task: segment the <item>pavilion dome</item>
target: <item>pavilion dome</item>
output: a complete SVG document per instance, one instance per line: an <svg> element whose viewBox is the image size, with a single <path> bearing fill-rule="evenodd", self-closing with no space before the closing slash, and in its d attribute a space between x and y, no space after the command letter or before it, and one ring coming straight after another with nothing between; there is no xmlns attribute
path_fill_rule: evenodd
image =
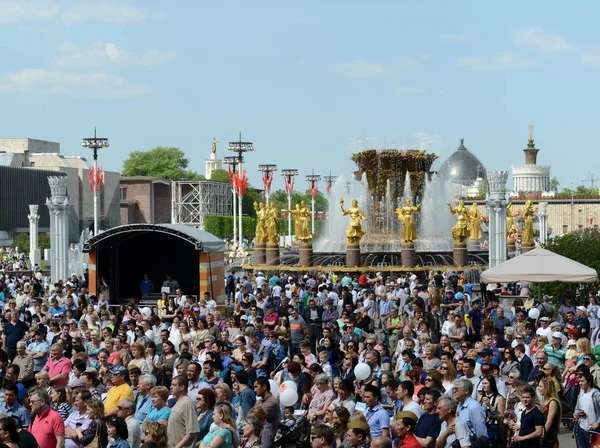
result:
<svg viewBox="0 0 600 448"><path fill-rule="evenodd" d="M460 144L456 151L449 156L443 163L438 171L439 175L452 181L452 183L466 185L470 185L474 183L477 178L486 178L486 171L481 161L470 151L464 145L464 139L460 139Z"/></svg>

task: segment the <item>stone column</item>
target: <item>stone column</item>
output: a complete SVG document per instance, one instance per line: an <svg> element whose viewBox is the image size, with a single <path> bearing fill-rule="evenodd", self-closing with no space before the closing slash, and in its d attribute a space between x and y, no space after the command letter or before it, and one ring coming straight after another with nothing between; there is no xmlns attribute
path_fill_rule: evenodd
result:
<svg viewBox="0 0 600 448"><path fill-rule="evenodd" d="M299 266L304 266L308 267L313 265L313 247L311 242L301 242L299 248Z"/></svg>
<svg viewBox="0 0 600 448"><path fill-rule="evenodd" d="M352 267L361 266L361 260L360 243L347 243L346 256L346 267Z"/></svg>
<svg viewBox="0 0 600 448"><path fill-rule="evenodd" d="M278 266L280 263L280 258L279 243L266 243L266 264L270 266Z"/></svg>
<svg viewBox="0 0 600 448"><path fill-rule="evenodd" d="M254 263L257 265L264 265L266 262L266 243L263 243L259 244L255 244L254 249Z"/></svg>
<svg viewBox="0 0 600 448"><path fill-rule="evenodd" d="M416 264L416 255L415 250L414 243L408 243L402 240L401 247L401 262L402 266L407 267L414 267Z"/></svg>
<svg viewBox="0 0 600 448"><path fill-rule="evenodd" d="M46 200L46 206L48 207L50 215L50 240L51 262L51 279L53 283L59 280L65 280L68 276L68 261L69 247L68 240L69 236L68 225L68 216L69 202L67 194L67 177L61 177L49 176L48 179L51 191L51 197Z"/></svg>
<svg viewBox="0 0 600 448"><path fill-rule="evenodd" d="M548 202L540 202L539 205L538 220L539 218L539 240L541 245L545 244L547 240L548 230Z"/></svg>
<svg viewBox="0 0 600 448"><path fill-rule="evenodd" d="M38 210L39 206L37 204L33 205L29 205L30 212L28 217L30 224L29 228L30 244L30 251L29 256L32 270L36 264L40 265L40 251L38 248L38 224L40 216L38 214Z"/></svg>
<svg viewBox="0 0 600 448"><path fill-rule="evenodd" d="M486 201L489 215L489 267L491 268L506 261L507 259L507 246L506 209L507 205L506 192L506 184L508 176L508 171L494 171L487 173L487 177L489 186L489 193Z"/></svg>

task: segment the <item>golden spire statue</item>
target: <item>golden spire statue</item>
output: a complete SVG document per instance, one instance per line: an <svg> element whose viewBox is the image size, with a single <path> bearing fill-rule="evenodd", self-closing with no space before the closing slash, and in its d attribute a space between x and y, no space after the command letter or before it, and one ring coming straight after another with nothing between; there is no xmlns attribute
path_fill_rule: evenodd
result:
<svg viewBox="0 0 600 448"><path fill-rule="evenodd" d="M464 205L463 199L460 199L457 206L453 207L449 202L448 205L452 214L456 214L457 216L456 222L452 229L452 237L455 243L464 243L469 236L468 219L469 213L468 209Z"/></svg>
<svg viewBox="0 0 600 448"><path fill-rule="evenodd" d="M483 236L481 230L481 223L483 216L479 211L476 203L472 203L472 204L468 211L468 215L470 219L469 226L469 239L472 241L480 241Z"/></svg>
<svg viewBox="0 0 600 448"><path fill-rule="evenodd" d="M410 198L405 198L405 206L397 208L395 212L399 220L403 226L401 236L402 241L406 243L413 243L416 238L416 229L414 219L414 214L420 211L421 205L413 206L411 202Z"/></svg>
<svg viewBox="0 0 600 448"><path fill-rule="evenodd" d="M529 141L533 141L533 133L534 127L533 125L529 125Z"/></svg>
<svg viewBox="0 0 600 448"><path fill-rule="evenodd" d="M344 200L340 198L340 205L343 215L350 215L350 223L348 228L345 234L346 235L348 244L359 244L362 237L366 232L366 231L362 229L361 221L366 221L367 219L364 215L362 211L358 206L358 200L353 198L352 202L352 206L348 209L344 209Z"/></svg>
<svg viewBox="0 0 600 448"><path fill-rule="evenodd" d="M527 243L532 244L534 240L534 233L533 222L535 219L535 215L538 211L538 209L534 207L531 200L527 200L522 211L523 226L522 239L522 243Z"/></svg>
<svg viewBox="0 0 600 448"><path fill-rule="evenodd" d="M295 210L288 210L289 213L291 213L295 223L295 238L302 243L308 243L312 239L312 235L309 230L309 224L311 213L304 201L301 201L301 204L296 204Z"/></svg>
<svg viewBox="0 0 600 448"><path fill-rule="evenodd" d="M217 143L216 138L213 138L212 144L212 148L211 152L214 154L216 154L217 148Z"/></svg>
<svg viewBox="0 0 600 448"><path fill-rule="evenodd" d="M255 240L255 244L265 244L267 235L266 234L265 224L266 222L266 215L265 204L263 203L254 202L253 204L256 212L256 221Z"/></svg>
<svg viewBox="0 0 600 448"><path fill-rule="evenodd" d="M277 210L275 203L271 203L265 207L265 213L266 219L265 224L265 228L267 243L272 244L279 244L279 238L277 230L278 219L278 215Z"/></svg>
<svg viewBox="0 0 600 448"><path fill-rule="evenodd" d="M513 218L521 217L521 211L516 211L512 209L512 203L509 203L507 206L506 231L507 229L507 238L509 241L514 239L515 232L517 231L513 228L515 223Z"/></svg>

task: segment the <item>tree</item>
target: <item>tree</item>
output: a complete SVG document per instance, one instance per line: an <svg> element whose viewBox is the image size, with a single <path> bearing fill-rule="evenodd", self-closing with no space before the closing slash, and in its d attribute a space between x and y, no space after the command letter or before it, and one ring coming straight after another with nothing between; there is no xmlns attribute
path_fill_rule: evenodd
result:
<svg viewBox="0 0 600 448"><path fill-rule="evenodd" d="M600 272L600 230L592 228L588 228L581 231L570 233L557 237L548 240L544 248L583 264ZM556 299L562 298L562 293L566 285L563 283L556 282L550 283L542 284L542 290L543 294L551 295ZM582 303L585 303L585 299L588 291L592 288L596 289L598 285L585 285L585 288L571 288L583 299Z"/></svg>
<svg viewBox="0 0 600 448"><path fill-rule="evenodd" d="M230 182L229 175L228 171L227 171L223 169L216 169L211 172L210 180L212 181L223 182Z"/></svg>
<svg viewBox="0 0 600 448"><path fill-rule="evenodd" d="M14 238L13 245L15 247L19 247L20 250L28 254L30 250L29 233L17 233ZM40 233L38 236L38 249L42 250L50 248L50 242L49 235L45 233Z"/></svg>
<svg viewBox="0 0 600 448"><path fill-rule="evenodd" d="M550 190L556 192L558 192L558 188L560 184L557 178L558 177L553 177L550 181Z"/></svg>
<svg viewBox="0 0 600 448"><path fill-rule="evenodd" d="M188 170L189 160L185 157L185 153L177 147L165 147L159 146L147 151L136 151L130 152L128 159L125 160L123 166L123 176L149 176L160 177L175 181L184 180L203 180L204 176L192 170Z"/></svg>
<svg viewBox="0 0 600 448"><path fill-rule="evenodd" d="M597 188L588 188L583 185L579 185L574 189L564 188L558 195L559 197L566 198L577 197L588 196L586 197L593 196L598 196L599 192Z"/></svg>

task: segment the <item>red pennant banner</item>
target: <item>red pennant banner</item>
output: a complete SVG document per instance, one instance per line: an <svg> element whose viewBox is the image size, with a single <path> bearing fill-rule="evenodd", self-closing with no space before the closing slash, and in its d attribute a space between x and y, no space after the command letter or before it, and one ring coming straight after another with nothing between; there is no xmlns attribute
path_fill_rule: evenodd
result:
<svg viewBox="0 0 600 448"><path fill-rule="evenodd" d="M99 192L103 183L104 179L104 174L102 168L99 167L97 170L92 167L89 170L88 179L90 187L91 192Z"/></svg>
<svg viewBox="0 0 600 448"><path fill-rule="evenodd" d="M287 195L289 196L293 193L295 180L294 176L285 176L284 179L285 190Z"/></svg>
<svg viewBox="0 0 600 448"><path fill-rule="evenodd" d="M272 173L268 172L263 172L262 177L262 179L263 185L266 191L270 191L271 189L271 185L273 180L273 176Z"/></svg>
<svg viewBox="0 0 600 448"><path fill-rule="evenodd" d="M242 174L242 172L238 170L236 182L238 194L241 196L244 196L246 192L248 181L248 180L246 176L247 173L245 169Z"/></svg>

